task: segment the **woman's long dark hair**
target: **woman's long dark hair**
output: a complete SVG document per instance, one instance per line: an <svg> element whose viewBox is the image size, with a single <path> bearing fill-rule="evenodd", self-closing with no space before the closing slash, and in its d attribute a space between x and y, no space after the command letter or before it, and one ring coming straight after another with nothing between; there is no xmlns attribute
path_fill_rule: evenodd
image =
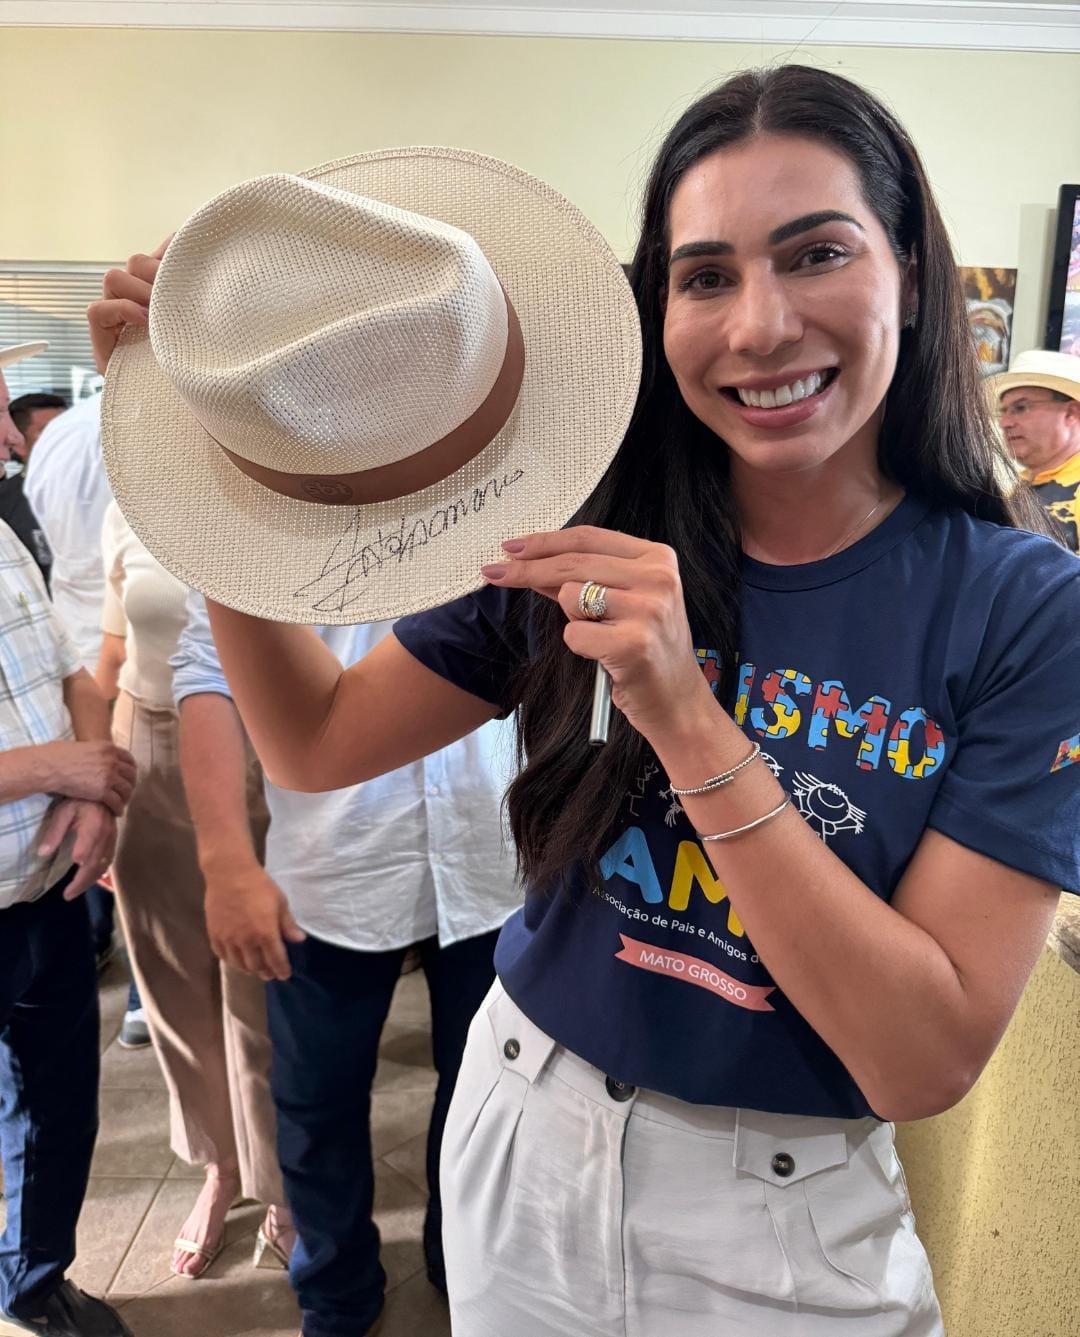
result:
<svg viewBox="0 0 1080 1337"><path fill-rule="evenodd" d="M1000 523L1045 532L1042 516L1027 489L1008 490L1008 472L980 380L953 251L919 156L905 131L886 108L862 88L834 74L794 64L735 76L691 105L667 136L649 177L631 280L641 315L644 349L642 385L631 428L600 485L575 520L670 544L678 554L690 626L720 656L720 699L730 701L740 633L740 534L724 444L686 408L664 354L662 295L667 283L670 200L685 171L706 155L760 133L794 134L818 140L849 158L859 173L864 197L882 225L899 262L916 258L917 324L903 331L880 436L879 464L885 475L926 500ZM506 795L521 871L534 887L549 884L577 861L594 871L613 834L620 808L651 757L647 743L614 711L609 743L592 749L586 737L595 666L567 651L563 641L564 614L555 604L532 595L539 650L518 681L517 730L523 769Z"/></svg>

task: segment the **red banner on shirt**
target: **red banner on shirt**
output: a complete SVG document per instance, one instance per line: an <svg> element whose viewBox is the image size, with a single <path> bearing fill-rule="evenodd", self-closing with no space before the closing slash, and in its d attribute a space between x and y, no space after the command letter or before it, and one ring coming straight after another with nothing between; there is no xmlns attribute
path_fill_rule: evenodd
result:
<svg viewBox="0 0 1080 1337"><path fill-rule="evenodd" d="M774 986L755 986L742 983L716 967L698 958L680 953L661 950L657 947L620 934L623 949L616 954L616 959L646 970L682 980L707 990L738 1006L755 1011L775 1011L773 1007L766 1001Z"/></svg>

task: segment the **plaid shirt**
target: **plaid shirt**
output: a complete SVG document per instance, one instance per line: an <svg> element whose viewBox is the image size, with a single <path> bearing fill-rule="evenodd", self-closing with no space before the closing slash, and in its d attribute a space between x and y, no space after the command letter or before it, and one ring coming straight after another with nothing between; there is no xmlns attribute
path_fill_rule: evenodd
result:
<svg viewBox="0 0 1080 1337"><path fill-rule="evenodd" d="M63 699L62 680L81 669L79 655L54 613L38 569L10 527L0 521L0 750L4 751L74 738L72 723ZM37 898L63 875L71 863L67 842L48 863L35 853L54 796L39 794L0 804L0 909Z"/></svg>

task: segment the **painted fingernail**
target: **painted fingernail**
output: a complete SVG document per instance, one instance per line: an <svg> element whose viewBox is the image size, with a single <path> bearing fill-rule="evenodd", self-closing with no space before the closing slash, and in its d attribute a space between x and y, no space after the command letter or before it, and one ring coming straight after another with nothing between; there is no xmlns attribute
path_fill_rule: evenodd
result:
<svg viewBox="0 0 1080 1337"><path fill-rule="evenodd" d="M484 577L489 580L496 580L505 576L507 570L507 566L495 564L483 566L480 571Z"/></svg>
<svg viewBox="0 0 1080 1337"><path fill-rule="evenodd" d="M506 540L501 545L505 551L516 554L521 552L525 549L525 544L524 540Z"/></svg>

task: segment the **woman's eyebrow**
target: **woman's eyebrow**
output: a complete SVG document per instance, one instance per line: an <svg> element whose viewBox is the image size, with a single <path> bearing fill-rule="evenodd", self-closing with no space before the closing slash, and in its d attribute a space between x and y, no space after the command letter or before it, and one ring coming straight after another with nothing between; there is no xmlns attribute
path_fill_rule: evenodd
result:
<svg viewBox="0 0 1080 1337"><path fill-rule="evenodd" d="M769 246L779 245L793 237L829 222L841 222L850 224L864 231L862 225L851 215L835 210L821 210L799 217L774 229L768 236ZM673 251L669 259L669 267L682 259L734 254L735 248L731 242L717 240L704 240L684 244Z"/></svg>
<svg viewBox="0 0 1080 1337"><path fill-rule="evenodd" d="M829 222L845 222L863 230L862 225L851 215L835 210L821 210L802 216L775 229L769 234L768 241L770 245L776 246L795 236Z"/></svg>

